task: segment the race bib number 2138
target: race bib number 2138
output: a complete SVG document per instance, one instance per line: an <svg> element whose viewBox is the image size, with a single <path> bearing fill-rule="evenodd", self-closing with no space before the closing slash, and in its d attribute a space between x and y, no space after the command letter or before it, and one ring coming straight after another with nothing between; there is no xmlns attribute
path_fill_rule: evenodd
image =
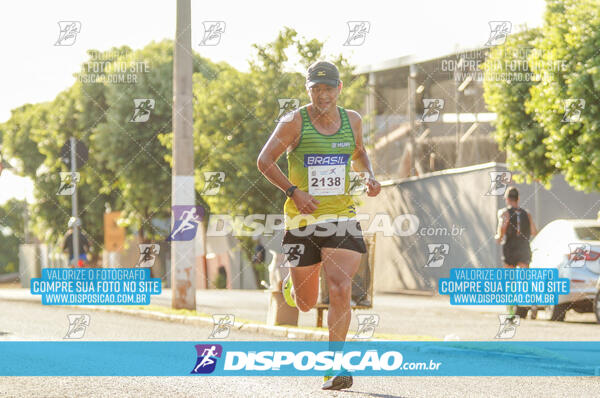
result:
<svg viewBox="0 0 600 398"><path fill-rule="evenodd" d="M308 170L308 182L309 194L317 196L342 195L345 193L345 183L346 165L349 155L345 154L337 155L305 155L305 166Z"/></svg>
<svg viewBox="0 0 600 398"><path fill-rule="evenodd" d="M339 195L344 194L345 182L345 166L312 166L308 168L309 182L309 193L312 195L324 196L329 195Z"/></svg>

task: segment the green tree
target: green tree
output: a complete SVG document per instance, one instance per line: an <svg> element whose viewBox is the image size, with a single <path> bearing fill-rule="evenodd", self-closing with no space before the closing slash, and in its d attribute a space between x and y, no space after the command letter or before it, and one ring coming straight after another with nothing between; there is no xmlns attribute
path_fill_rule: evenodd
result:
<svg viewBox="0 0 600 398"><path fill-rule="evenodd" d="M600 104L598 100L598 92L600 88L600 54L597 47L600 42L600 2L596 0L548 0L542 38L537 46L539 50L533 54L534 70L542 76L541 83L532 88L528 109L536 109L535 118L549 134L544 141L548 148L547 155L552 163L564 174L568 183L577 189L587 191L600 190ZM566 106L577 104L583 105L582 101L586 102L579 116L565 118L567 110Z"/></svg>
<svg viewBox="0 0 600 398"><path fill-rule="evenodd" d="M44 125L48 115L49 103L40 103L38 104L27 104L12 110L10 118L0 126L0 135L2 136L3 152L7 159L12 158L12 162L15 166L15 172L21 175L34 176L37 169L44 160L44 155L39 151L37 142L32 138L35 134L35 131L40 129Z"/></svg>
<svg viewBox="0 0 600 398"><path fill-rule="evenodd" d="M24 214L27 205L25 201L14 199L10 199L0 207L0 273L6 273L17 272L18 268L18 250L19 244L23 243L24 235Z"/></svg>
<svg viewBox="0 0 600 398"><path fill-rule="evenodd" d="M497 118L495 122L495 138L499 145L500 149L507 151L507 161L512 170L518 170L523 174L514 176L518 180L523 177L530 182L535 178L545 183L549 182L556 170L550 159L546 155L549 149L544 141L549 135L536 120L534 110L524 105L531 99L531 88L539 84L539 80L533 75L532 68L528 60L534 50L535 40L539 40L541 33L539 29L532 29L509 35L504 45L492 48L483 66L485 72L484 89L484 98L489 109L497 114Z"/></svg>
<svg viewBox="0 0 600 398"><path fill-rule="evenodd" d="M72 135L82 141L91 149L89 159L85 166L80 170L81 180L78 189L80 216L84 230L90 238L95 261L99 257L103 239L103 231L102 218L105 202L114 207L118 197L116 191L103 190L104 182L111 174L95 155L94 148L90 148L90 137L92 131L96 124L102 120L103 115L104 93L103 84L86 85L89 92L84 92L82 84L79 79L71 87L58 94L53 101L32 105L27 105L13 111L12 117L0 127L0 131L4 138L6 156L16 161L18 173L33 178L35 202L31 208L31 219L32 229L36 236L46 242L56 242L61 240L67 228L67 222L71 214L71 205L70 196L56 195L60 182L59 172L69 171L59 158L61 148ZM89 72L98 74L102 73L88 70L86 61L82 67L82 73L76 77L85 76ZM105 54L90 50L90 62L97 62L98 55Z"/></svg>
<svg viewBox="0 0 600 398"><path fill-rule="evenodd" d="M129 76L135 76L130 83L110 82L105 84L105 104L110 104L104 112L103 121L93 130L92 143L99 159L112 173L111 178L105 181L105 189L118 191L125 212L124 217L124 224L136 228L141 240L164 238L151 222L152 218L168 218L170 214L171 170L169 153L158 137L172 132L172 118L173 42L168 40L157 43L153 42L142 49L128 53L106 66L107 74L118 75L125 65ZM209 61L194 54L194 72L211 80L219 69ZM136 110L134 104L135 99L151 99L154 103L146 122L137 122Z"/></svg>
<svg viewBox="0 0 600 398"><path fill-rule="evenodd" d="M599 0L548 0L544 23L541 29L536 29L509 36L504 46L493 49L485 66L486 73L499 72L515 72L506 67L516 57L516 61L526 63L534 80L525 82L508 79L487 79L484 85L486 101L490 109L498 113L496 137L502 149L506 149L510 166L524 173L527 180L537 179L548 185L554 173L562 173L568 183L577 189L587 191L600 190L600 111L597 93L600 86L600 54L597 49L600 38L600 15L597 11L600 6ZM575 105L581 109L570 108ZM531 51L514 51L519 49Z"/></svg>
<svg viewBox="0 0 600 398"><path fill-rule="evenodd" d="M71 212L70 197L56 195L60 171L68 171L59 158L61 146L73 135L89 147L89 160L81 170L79 193L82 223L99 255L102 244L102 216L106 203L112 208L125 210L124 223L138 230L141 240L155 239L160 235L149 220L169 217L171 181L172 99L173 42L166 40L135 51L126 46L103 52L90 50L75 83L50 102L24 106L13 111L11 119L0 126L6 157L17 160L19 173L35 179L35 202L31 210L32 223L37 234L44 241L57 240L63 235ZM250 72L240 72L225 63L214 64L194 53L194 120L197 191L202 192L204 171L225 171L227 180L218 196L199 196L198 201L210 212L243 215L281 213L284 197L256 169L256 156L274 128L279 109L278 98L296 98L305 104L308 99L304 86L304 71L307 65L322 57L322 43L314 39L298 39L295 30L285 28L272 43L255 46L256 55L250 62ZM363 78L352 78L352 66L341 56L328 58L338 64L345 87L339 104L349 108L360 108L365 91ZM155 102L146 122L133 122L135 99L151 99ZM299 56L298 64L289 63L288 53L295 49ZM252 246L248 239L243 245L250 257ZM286 163L283 157L279 163L285 171Z"/></svg>

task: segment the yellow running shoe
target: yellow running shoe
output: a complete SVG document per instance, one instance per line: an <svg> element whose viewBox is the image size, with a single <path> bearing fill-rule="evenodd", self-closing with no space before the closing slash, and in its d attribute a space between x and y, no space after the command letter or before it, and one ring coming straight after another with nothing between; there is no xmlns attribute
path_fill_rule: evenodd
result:
<svg viewBox="0 0 600 398"><path fill-rule="evenodd" d="M293 285L291 277L291 273L287 273L289 274L284 278L282 285L283 287L282 291L284 298L285 302L291 307L296 307L296 304L293 296L292 295L292 291Z"/></svg>

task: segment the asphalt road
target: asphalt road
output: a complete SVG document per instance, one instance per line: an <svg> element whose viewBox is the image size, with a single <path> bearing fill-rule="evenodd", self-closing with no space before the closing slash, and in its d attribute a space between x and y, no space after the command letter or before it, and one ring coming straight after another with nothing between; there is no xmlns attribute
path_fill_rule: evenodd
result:
<svg viewBox="0 0 600 398"><path fill-rule="evenodd" d="M484 341L493 340L499 328L499 314L506 314L506 306L450 306L448 297L434 297L413 295L379 294L374 299L373 309L354 311L350 327L351 331L357 330L357 314L379 314L379 324L375 332L411 336L417 336L441 339L450 336L465 341ZM542 320L543 311L539 311L540 319L535 320L523 320L512 340L539 341L584 341L597 340L600 335L600 328L593 313L580 314L570 309L566 317L566 322L553 322ZM233 313L237 318L250 319L265 322L268 309L268 293L263 291L231 290L226 291L214 290L197 290L197 311L210 314ZM306 313L300 313L299 326L316 326L316 311L312 310ZM171 306L171 289L164 289L162 295L152 297L152 304ZM325 313L323 326L327 327L327 317Z"/></svg>
<svg viewBox="0 0 600 398"><path fill-rule="evenodd" d="M351 397L547 397L600 396L600 379L596 377L378 377L356 377L353 388L342 392L327 392L319 390L321 379L313 377L254 377L242 378L220 377L2 377L0 381L0 397L148 397L152 396L187 397L207 395L218 397L310 397L320 396ZM35 303L0 300L0 340L62 340L68 328L67 315L75 313L89 313L90 323L83 340L135 340L204 341L210 332L210 328L141 318L128 315L91 310L83 311L65 307L45 307ZM576 323L570 325L546 322L534 322L551 329L550 336L559 331L596 326ZM272 337L234 330L229 335L229 340L278 340ZM464 310L464 316L470 317L474 311ZM563 339L567 340L574 336L563 335ZM454 322L454 316L450 316L448 323Z"/></svg>
<svg viewBox="0 0 600 398"><path fill-rule="evenodd" d="M373 309L365 310L357 310L353 312L349 332L357 331L357 314L375 314L379 316L379 324L376 329L376 333L400 335L407 338L442 339L447 337L464 341L486 341L493 340L499 328L499 315L506 313L506 306L451 306L447 297L438 297L392 294L379 294L375 297ZM542 320L544 313L540 311L538 320L523 319L512 340L537 341L596 341L600 335L600 327L592 313L580 314L571 309L567 314L565 322L554 322ZM265 291L243 290L197 290L196 297L197 311L206 314L233 314L237 320L244 319L265 323L267 319L269 293ZM39 301L39 296L32 296L28 289L0 289L0 299L9 297ZM161 296L152 296L151 304L171 307L171 289L163 289ZM305 313L300 312L298 326L316 326L316 309ZM327 311L325 313L323 326L327 327Z"/></svg>
<svg viewBox="0 0 600 398"><path fill-rule="evenodd" d="M320 380L306 377L255 377L242 379L207 377L100 377L14 378L0 379L0 396L15 397L197 397L205 396L216 397L353 397L376 397L380 398L395 397L504 397L599 397L597 378L570 377L550 378L529 378L507 377L496 378L482 377L450 377L398 378L382 377L356 378L354 384L349 390L333 392L319 390Z"/></svg>

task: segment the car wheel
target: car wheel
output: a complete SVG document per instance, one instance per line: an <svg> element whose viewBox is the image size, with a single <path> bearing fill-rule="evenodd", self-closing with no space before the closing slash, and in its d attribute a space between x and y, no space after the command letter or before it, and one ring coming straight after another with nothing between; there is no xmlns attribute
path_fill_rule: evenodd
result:
<svg viewBox="0 0 600 398"><path fill-rule="evenodd" d="M552 321L564 321L566 312L569 308L568 303L559 304L555 305L545 306L545 311L544 309L546 319Z"/></svg>
<svg viewBox="0 0 600 398"><path fill-rule="evenodd" d="M598 323L600 323L600 290L599 290L596 295L594 300L593 307L596 318Z"/></svg>

